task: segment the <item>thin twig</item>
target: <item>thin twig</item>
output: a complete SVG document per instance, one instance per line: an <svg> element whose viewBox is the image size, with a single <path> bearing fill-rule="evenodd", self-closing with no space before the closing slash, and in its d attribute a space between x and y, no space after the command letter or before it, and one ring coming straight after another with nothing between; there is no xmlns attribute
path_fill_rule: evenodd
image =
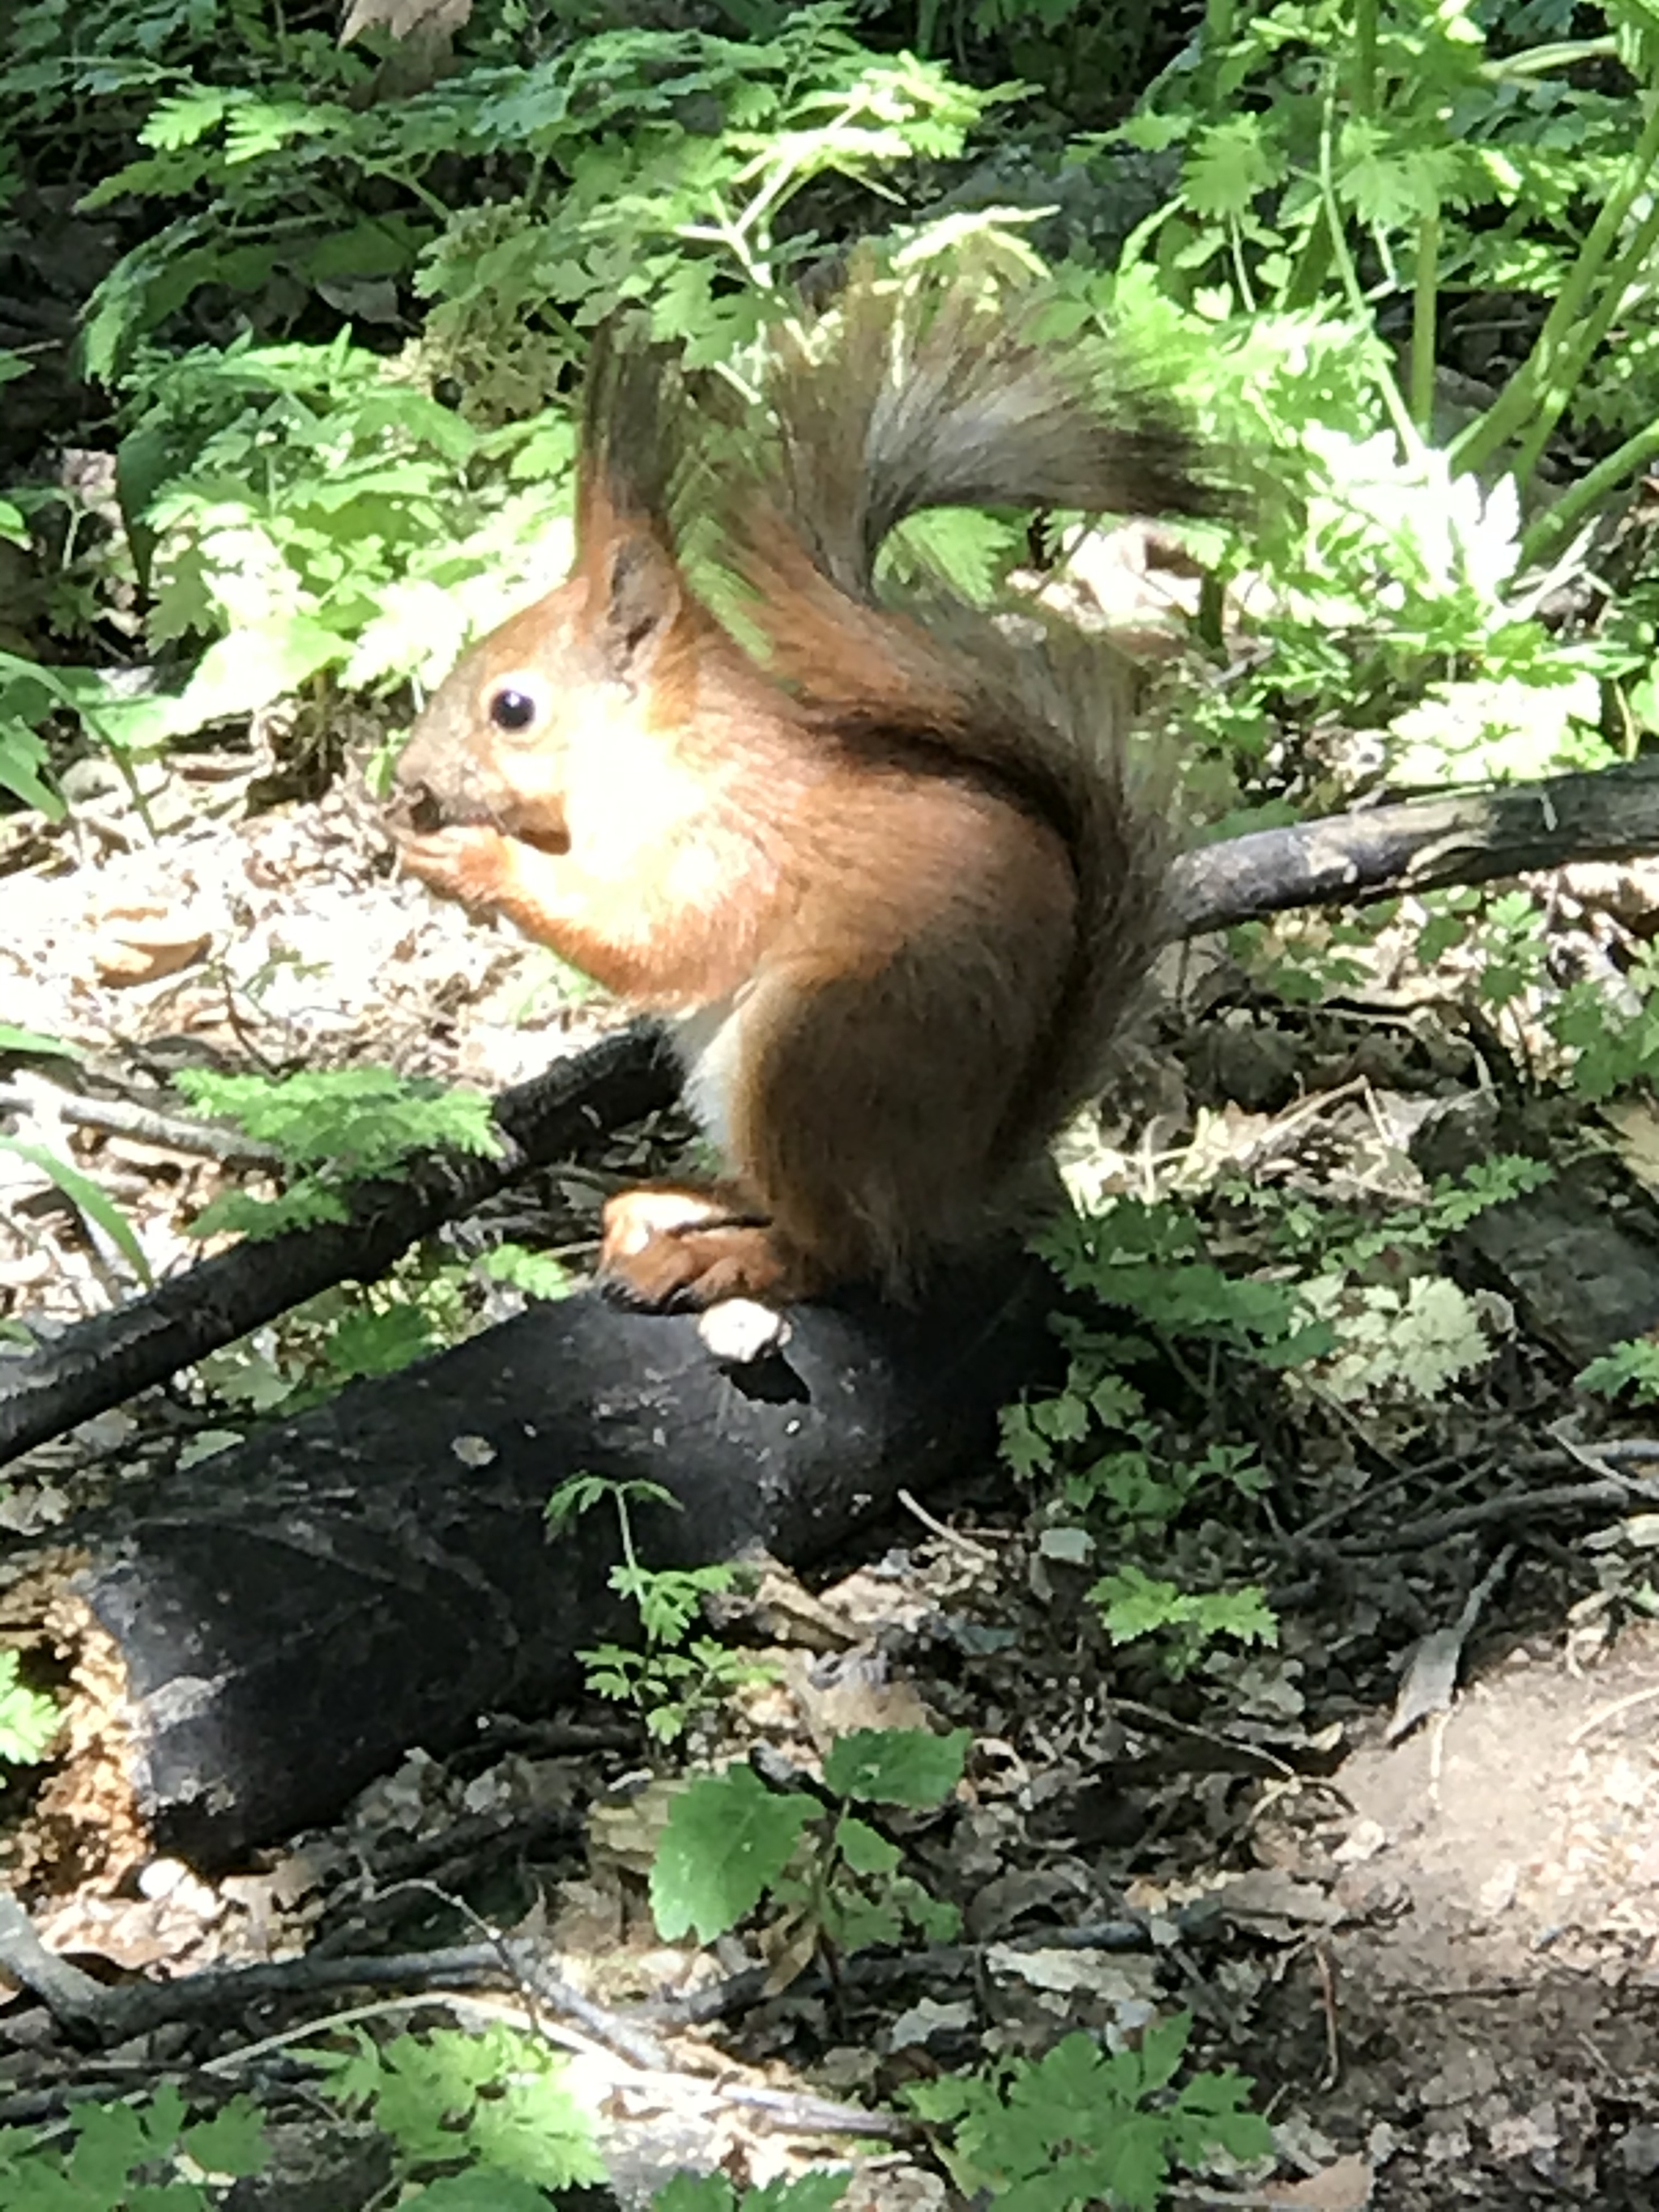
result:
<svg viewBox="0 0 1659 2212"><path fill-rule="evenodd" d="M951 1548L981 1565L994 1564L996 1554L991 1548L954 1529L928 1511L908 1489L901 1489L896 1493L896 1500L923 1526Z"/></svg>
<svg viewBox="0 0 1659 2212"><path fill-rule="evenodd" d="M1425 1517L1388 1534L1335 1547L1334 1557L1344 1559L1387 1555L1396 1552L1421 1549L1476 1528L1511 1521L1518 1523L1537 1516L1628 1504L1633 1497L1659 1504L1659 1483L1614 1477L1604 1480L1508 1492L1480 1502Z"/></svg>
<svg viewBox="0 0 1659 2212"><path fill-rule="evenodd" d="M33 1117L47 1109L52 1115L73 1124L140 1140L161 1149L240 1164L276 1165L283 1157L276 1149L234 1129L160 1112L125 1100L99 1098L43 1084L40 1085L0 1085L0 1112L15 1112Z"/></svg>

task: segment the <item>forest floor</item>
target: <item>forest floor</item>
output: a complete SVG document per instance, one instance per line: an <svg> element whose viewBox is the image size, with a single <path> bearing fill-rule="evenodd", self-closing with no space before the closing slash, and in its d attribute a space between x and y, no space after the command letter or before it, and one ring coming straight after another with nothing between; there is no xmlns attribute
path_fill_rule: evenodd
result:
<svg viewBox="0 0 1659 2212"><path fill-rule="evenodd" d="M776 1679L735 1700L715 1732L727 1749L763 1739L808 1761L834 1732L936 1718L973 1732L969 1777L953 1806L915 1826L915 1869L963 1912L965 1951L918 1954L912 1974L787 1988L675 2041L697 2113L660 2080L611 2098L661 2157L683 2121L705 2150L759 2180L831 2142L768 2126L732 2085L860 2101L997 2054L1043 2049L1071 2024L1127 2036L1171 2001L1193 2008L1195 2055L1251 2074L1277 2132L1278 2170L1183 2185L1179 2203L1395 2208L1651 2205L1659 2184L1659 1629L1642 1619L1659 1516L1640 1510L1644 1456L1627 1441L1617 1467L1563 1426L1562 1360L1534 1279L1573 1272L1559 1243L1504 1282L1514 1332L1486 1389L1418 1425L1334 1452L1328 1425L1279 1440L1279 1460L1304 1462L1298 1507L1329 1541L1282 1553L1279 1647L1212 1660L1178 1684L1116 1663L1083 1598L1091 1571L1043 1542L1043 1516L1001 1471L878 1532L866 1556L754 1612ZM117 778L84 766L67 823L0 818L0 1012L77 1048L79 1060L14 1060L3 1089L17 1135L71 1157L125 1213L158 1276L190 1261L189 1217L232 1176L222 1159L83 1125L75 1097L117 1097L181 1114L167 1079L184 1064L258 1071L376 1064L497 1089L597 1034L609 1016L561 1000L544 957L399 882L361 784L251 813L249 756L201 751L146 770L148 828ZM273 1956L370 1926L388 1945L539 1911L571 1981L616 2011L730 1983L758 1954L732 1936L702 1952L655 1937L640 1875L653 1802L640 1736L611 1708L501 1728L453 1762L412 1758L325 1834L299 1838L222 1884L155 1869L107 1893L44 1879L30 1901L49 1944L106 1977ZM1145 1048L1142 1087L1224 1100L1244 1055L1271 1056L1296 1104L1233 1110L1242 1150L1350 1158L1408 1097L1476 1089L1468 1048L1409 1009L1355 1002L1255 1034ZM293 1381L280 1328L184 1382L35 1451L13 1470L3 1515L15 1540L49 1533L85 1494L175 1450L191 1428L239 1428ZM65 1326L135 1288L123 1255L24 1153L0 1152L0 1317ZM593 1178L551 1173L497 1202L466 1231L576 1244L592 1230ZM0 2120L80 2062L42 2040L22 1993L0 2006ZM1606 1481L1630 1476L1630 1510L1481 1512L1517 1479ZM905 2145L861 2157L853 2203L949 2202L938 2172ZM535 1845L534 1815L572 1802L590 1808L580 1847ZM384 2180L335 2144L335 2212L368 2202ZM180 2058L159 2036L120 2055L130 2073ZM659 1132L619 1134L618 1170L646 1156ZM233 2043L199 2033L183 2054L198 2066Z"/></svg>

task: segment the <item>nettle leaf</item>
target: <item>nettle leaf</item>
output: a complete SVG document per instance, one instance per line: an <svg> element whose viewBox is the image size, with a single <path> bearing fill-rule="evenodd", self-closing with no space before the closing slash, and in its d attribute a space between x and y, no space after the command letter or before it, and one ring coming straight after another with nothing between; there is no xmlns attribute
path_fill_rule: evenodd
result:
<svg viewBox="0 0 1659 2212"><path fill-rule="evenodd" d="M1265 118L1245 113L1204 131L1194 139L1183 169L1183 192L1188 204L1197 215L1219 218L1241 216L1258 195L1283 183L1288 173L1286 163Z"/></svg>
<svg viewBox="0 0 1659 2212"><path fill-rule="evenodd" d="M927 1729L867 1729L853 1731L835 1740L824 1759L824 1783L837 1796L920 1808L939 1806L949 1798L961 1779L971 1735L965 1729L939 1735Z"/></svg>
<svg viewBox="0 0 1659 2212"><path fill-rule="evenodd" d="M1032 1407L1018 1405L1001 1409L1000 1416L1000 1454L1018 1479L1027 1481L1052 1470L1055 1461L1052 1447L1042 1434Z"/></svg>
<svg viewBox="0 0 1659 2212"><path fill-rule="evenodd" d="M665 1941L676 1941L692 1930L704 1944L732 1928L756 1906L785 1869L799 1844L803 1831L818 1817L820 1808L809 1798L771 1793L748 1766L734 1765L721 1774L695 1778L674 1798L650 1876L650 1896L658 1930Z"/></svg>

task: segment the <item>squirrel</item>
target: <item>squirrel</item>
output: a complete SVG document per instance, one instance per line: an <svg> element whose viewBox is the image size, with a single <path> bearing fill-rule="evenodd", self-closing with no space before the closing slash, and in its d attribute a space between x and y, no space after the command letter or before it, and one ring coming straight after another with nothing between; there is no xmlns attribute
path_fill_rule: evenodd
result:
<svg viewBox="0 0 1659 2212"><path fill-rule="evenodd" d="M425 706L396 769L392 820L405 867L437 892L503 915L629 1002L675 1015L690 1104L726 1163L724 1181L624 1189L606 1205L599 1274L611 1294L651 1308L699 1309L739 1298L779 1310L859 1281L912 1300L940 1262L1006 1222L1054 1130L1102 1080L1103 1052L1159 945L1170 810L1130 757L1133 687L1128 661L1103 640L1024 612L999 618L935 588L902 599L876 586L878 553L907 517L940 506L1203 514L1218 505L1188 435L1109 359L1043 343L1024 313L962 276L906 282L866 266L827 307L781 325L760 380L769 428L734 439L731 407L695 394L672 354L615 331L596 341L581 410L574 568L566 581L469 650ZM687 556L712 545L713 582Z"/></svg>

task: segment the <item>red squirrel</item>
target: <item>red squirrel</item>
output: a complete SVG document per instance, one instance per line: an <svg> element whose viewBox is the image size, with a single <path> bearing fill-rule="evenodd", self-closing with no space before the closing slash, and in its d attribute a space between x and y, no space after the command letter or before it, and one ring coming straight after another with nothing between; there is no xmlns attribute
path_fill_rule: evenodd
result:
<svg viewBox="0 0 1659 2212"><path fill-rule="evenodd" d="M395 821L405 866L437 891L501 915L630 1002L677 1014L690 1103L726 1162L725 1182L624 1190L606 1206L599 1273L613 1291L646 1306L702 1308L737 1297L778 1308L860 1280L902 1299L1006 1214L1050 1135L1099 1081L1103 1049L1158 945L1168 808L1139 784L1127 750L1128 665L1104 642L1026 613L997 618L936 589L901 600L876 586L879 550L907 516L949 505L1200 514L1213 506L1187 440L1146 395L1111 389L1109 364L1038 340L1030 317L963 277L906 283L866 270L821 313L801 310L775 334L761 380L765 428L734 441L728 406L694 397L673 359L623 334L599 343L584 395L574 569L565 582L470 649L430 700L398 766ZM694 583L684 550L708 544L726 589Z"/></svg>

